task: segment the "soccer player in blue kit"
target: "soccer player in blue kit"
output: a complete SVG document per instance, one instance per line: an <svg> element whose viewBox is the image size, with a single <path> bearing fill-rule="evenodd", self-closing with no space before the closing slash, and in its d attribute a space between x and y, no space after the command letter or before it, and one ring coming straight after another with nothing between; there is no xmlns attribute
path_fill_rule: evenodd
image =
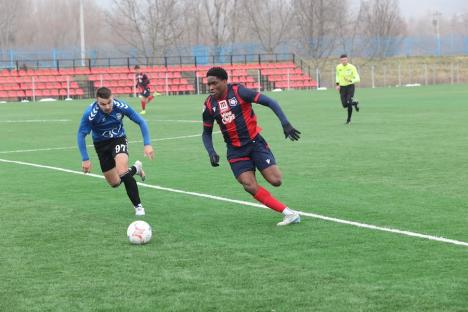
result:
<svg viewBox="0 0 468 312"><path fill-rule="evenodd" d="M272 185L278 187L282 182L282 175L277 165L273 154L264 138L260 134L261 129L257 125L256 116L252 108L252 102L269 107L279 119L282 125L285 137L295 141L299 139L300 132L292 126L276 101L262 94L238 84L227 83L228 75L222 67L212 67L206 74L208 87L210 94L204 103L203 120L203 130L202 139L213 167L219 166L219 157L213 146L212 135L214 120L218 123L227 146L227 159L236 178L246 191L252 195L257 201L274 210L283 214L283 220L276 225L281 226L300 222L300 216L298 212L291 209L275 198L264 188L258 184L255 174L256 167L265 179Z"/></svg>
<svg viewBox="0 0 468 312"><path fill-rule="evenodd" d="M137 173L143 181L145 177L141 161L137 160L133 166L129 168L128 163L128 144L124 127L123 126L123 118L126 116L131 120L140 126L144 145L144 155L150 159L154 158L154 151L151 143L148 127L146 123L127 103L113 98L111 90L105 87L100 87L96 93L96 101L87 107L82 117L77 135L77 141L82 159L82 169L85 174L91 172L91 162L88 155L86 146L85 137L92 132L92 140L100 162L100 166L104 176L109 185L116 188L123 182L128 196L134 207L136 216L141 216L145 215L145 211L141 203L138 187L136 181L133 176Z"/></svg>

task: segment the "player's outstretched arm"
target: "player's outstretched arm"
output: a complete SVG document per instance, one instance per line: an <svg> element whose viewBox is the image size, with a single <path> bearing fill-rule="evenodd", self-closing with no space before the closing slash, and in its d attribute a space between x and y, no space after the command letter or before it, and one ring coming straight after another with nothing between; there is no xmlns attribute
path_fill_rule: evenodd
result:
<svg viewBox="0 0 468 312"><path fill-rule="evenodd" d="M290 138L293 142L299 140L301 133L291 125L280 106L274 99L270 98L265 95L261 94L258 98L257 103L266 106L270 107L280 120L282 125L284 134L285 134L285 138Z"/></svg>

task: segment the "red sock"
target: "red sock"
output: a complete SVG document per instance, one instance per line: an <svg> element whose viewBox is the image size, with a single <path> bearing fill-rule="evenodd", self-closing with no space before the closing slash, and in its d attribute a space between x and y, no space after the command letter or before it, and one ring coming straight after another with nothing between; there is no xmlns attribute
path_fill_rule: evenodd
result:
<svg viewBox="0 0 468 312"><path fill-rule="evenodd" d="M255 195L254 194L254 198L266 206L276 211L281 212L287 207L287 206L282 203L273 197L267 190L260 186Z"/></svg>
<svg viewBox="0 0 468 312"><path fill-rule="evenodd" d="M152 95L151 94L148 98L148 103L153 100L154 96Z"/></svg>
<svg viewBox="0 0 468 312"><path fill-rule="evenodd" d="M143 112L145 110L146 106L146 102L147 101L141 100L141 105Z"/></svg>

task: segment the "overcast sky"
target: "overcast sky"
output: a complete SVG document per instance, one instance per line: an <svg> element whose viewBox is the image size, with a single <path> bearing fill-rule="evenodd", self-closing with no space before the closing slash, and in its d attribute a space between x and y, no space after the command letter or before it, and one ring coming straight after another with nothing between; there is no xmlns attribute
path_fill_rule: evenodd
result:
<svg viewBox="0 0 468 312"><path fill-rule="evenodd" d="M422 15L427 15L428 12L433 12L438 11L446 17L451 16L456 13L468 11L468 0L399 0L401 12L406 17L418 17ZM361 0L351 0L355 5L359 4Z"/></svg>

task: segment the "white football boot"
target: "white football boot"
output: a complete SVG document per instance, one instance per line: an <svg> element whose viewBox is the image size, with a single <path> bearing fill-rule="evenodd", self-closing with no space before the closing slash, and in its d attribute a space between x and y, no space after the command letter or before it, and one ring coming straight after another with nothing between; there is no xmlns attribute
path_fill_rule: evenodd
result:
<svg viewBox="0 0 468 312"><path fill-rule="evenodd" d="M283 221L277 223L277 226L283 226L291 224L295 224L300 222L300 216L298 212L294 211L294 212L295 213L284 216Z"/></svg>
<svg viewBox="0 0 468 312"><path fill-rule="evenodd" d="M135 215L138 216L143 216L145 215L145 211L142 205L141 204L139 205L133 208L135 208Z"/></svg>
<svg viewBox="0 0 468 312"><path fill-rule="evenodd" d="M134 165L137 171L136 170L136 175L140 176L142 181L145 181L146 176L145 175L145 174L142 168L142 162L138 160L136 161L135 161Z"/></svg>

